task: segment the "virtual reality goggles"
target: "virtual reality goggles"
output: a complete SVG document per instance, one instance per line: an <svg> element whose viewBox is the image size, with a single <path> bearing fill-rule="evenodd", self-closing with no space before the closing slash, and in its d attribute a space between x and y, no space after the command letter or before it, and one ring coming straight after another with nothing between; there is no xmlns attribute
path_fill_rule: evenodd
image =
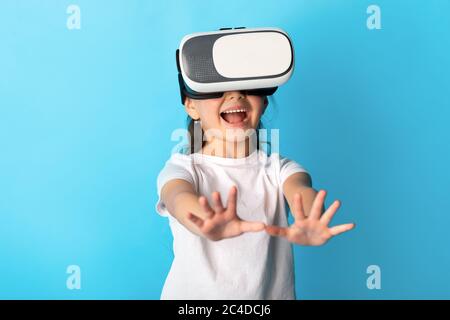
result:
<svg viewBox="0 0 450 320"><path fill-rule="evenodd" d="M209 99L222 97L224 92L238 90L250 95L258 95L262 96L271 95L276 91L278 87L288 81L294 69L294 53L291 41L286 32L277 28L222 28L218 31L194 33L185 36L182 40L179 47L176 51L176 59L181 99L183 105L186 96L195 99Z"/></svg>

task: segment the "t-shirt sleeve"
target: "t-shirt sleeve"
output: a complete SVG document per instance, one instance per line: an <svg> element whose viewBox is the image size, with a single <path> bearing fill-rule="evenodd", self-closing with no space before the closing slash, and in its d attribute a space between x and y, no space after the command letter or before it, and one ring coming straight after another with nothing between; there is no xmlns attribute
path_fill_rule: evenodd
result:
<svg viewBox="0 0 450 320"><path fill-rule="evenodd" d="M176 179L182 179L187 181L193 185L196 190L197 183L195 173L193 167L192 160L188 156L175 153L166 162L163 168L158 175L157 180L157 194L158 198L155 207L157 213L164 217L168 217L169 213L165 205L161 199L161 191L165 183L171 180Z"/></svg>
<svg viewBox="0 0 450 320"><path fill-rule="evenodd" d="M286 157L284 157L280 155L279 157L280 165L280 171L279 175L280 181L280 185L282 186L285 180L294 173L301 172L310 173L304 167L295 161Z"/></svg>

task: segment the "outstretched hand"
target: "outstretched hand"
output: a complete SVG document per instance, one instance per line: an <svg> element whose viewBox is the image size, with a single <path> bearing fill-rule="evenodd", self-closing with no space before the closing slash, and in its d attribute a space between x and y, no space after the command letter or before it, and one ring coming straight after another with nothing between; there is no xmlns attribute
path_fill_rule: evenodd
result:
<svg viewBox="0 0 450 320"><path fill-rule="evenodd" d="M237 216L236 210L237 188L234 186L230 189L226 208L223 207L221 200L220 193L216 191L212 193L213 207L210 206L206 197L201 195L198 200L207 218L203 219L189 212L187 217L191 221L198 227L200 232L207 238L214 241L238 236L245 232L255 232L264 230L265 226L264 222L258 222L244 221Z"/></svg>
<svg viewBox="0 0 450 320"><path fill-rule="evenodd" d="M301 245L318 246L325 243L334 236L350 230L354 228L355 224L351 223L338 225L330 228L328 225L341 204L339 200L334 201L326 211L321 216L321 209L323 205L326 194L325 190L320 190L317 194L313 202L310 213L307 217L305 216L300 192L294 195L293 204L291 210L295 220L293 224L288 227L280 227L271 225L266 227L266 232L273 236L280 236L285 238L289 241Z"/></svg>

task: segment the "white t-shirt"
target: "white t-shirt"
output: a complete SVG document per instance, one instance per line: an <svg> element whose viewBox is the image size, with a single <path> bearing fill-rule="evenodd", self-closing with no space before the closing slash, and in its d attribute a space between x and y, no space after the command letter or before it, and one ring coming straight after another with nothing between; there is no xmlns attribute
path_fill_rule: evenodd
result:
<svg viewBox="0 0 450 320"><path fill-rule="evenodd" d="M160 215L168 217L171 230L173 234L173 244L174 258L161 295L161 299L295 299L293 257L291 244L283 238L271 237L265 231L246 233L239 236L218 241L212 241L194 234L177 221L167 210L160 197L163 184L172 179L183 179L191 183L199 194L205 196L212 205L212 191L220 191L223 206L226 206L231 185L237 185L237 215L244 220L257 221L282 226L288 226L286 204L282 189L283 182L292 174L298 172L307 172L301 165L274 152L269 157L264 150L256 150L248 156L243 158L225 158L197 153L189 154L173 153L158 176L157 181L158 200L155 208Z"/></svg>

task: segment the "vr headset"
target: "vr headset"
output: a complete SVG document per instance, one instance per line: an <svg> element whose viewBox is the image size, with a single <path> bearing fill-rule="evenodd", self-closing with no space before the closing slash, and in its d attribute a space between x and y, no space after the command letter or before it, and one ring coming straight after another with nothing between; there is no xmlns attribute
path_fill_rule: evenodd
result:
<svg viewBox="0 0 450 320"><path fill-rule="evenodd" d="M236 28L222 28L218 31L194 33L184 36L176 53L176 60L181 99L183 105L186 96L195 99L209 99L222 97L224 92L238 90L250 95L258 95L262 96L271 95L276 91L278 87L288 81L294 69L294 53L291 41L286 32L277 28L251 28L240 27Z"/></svg>

